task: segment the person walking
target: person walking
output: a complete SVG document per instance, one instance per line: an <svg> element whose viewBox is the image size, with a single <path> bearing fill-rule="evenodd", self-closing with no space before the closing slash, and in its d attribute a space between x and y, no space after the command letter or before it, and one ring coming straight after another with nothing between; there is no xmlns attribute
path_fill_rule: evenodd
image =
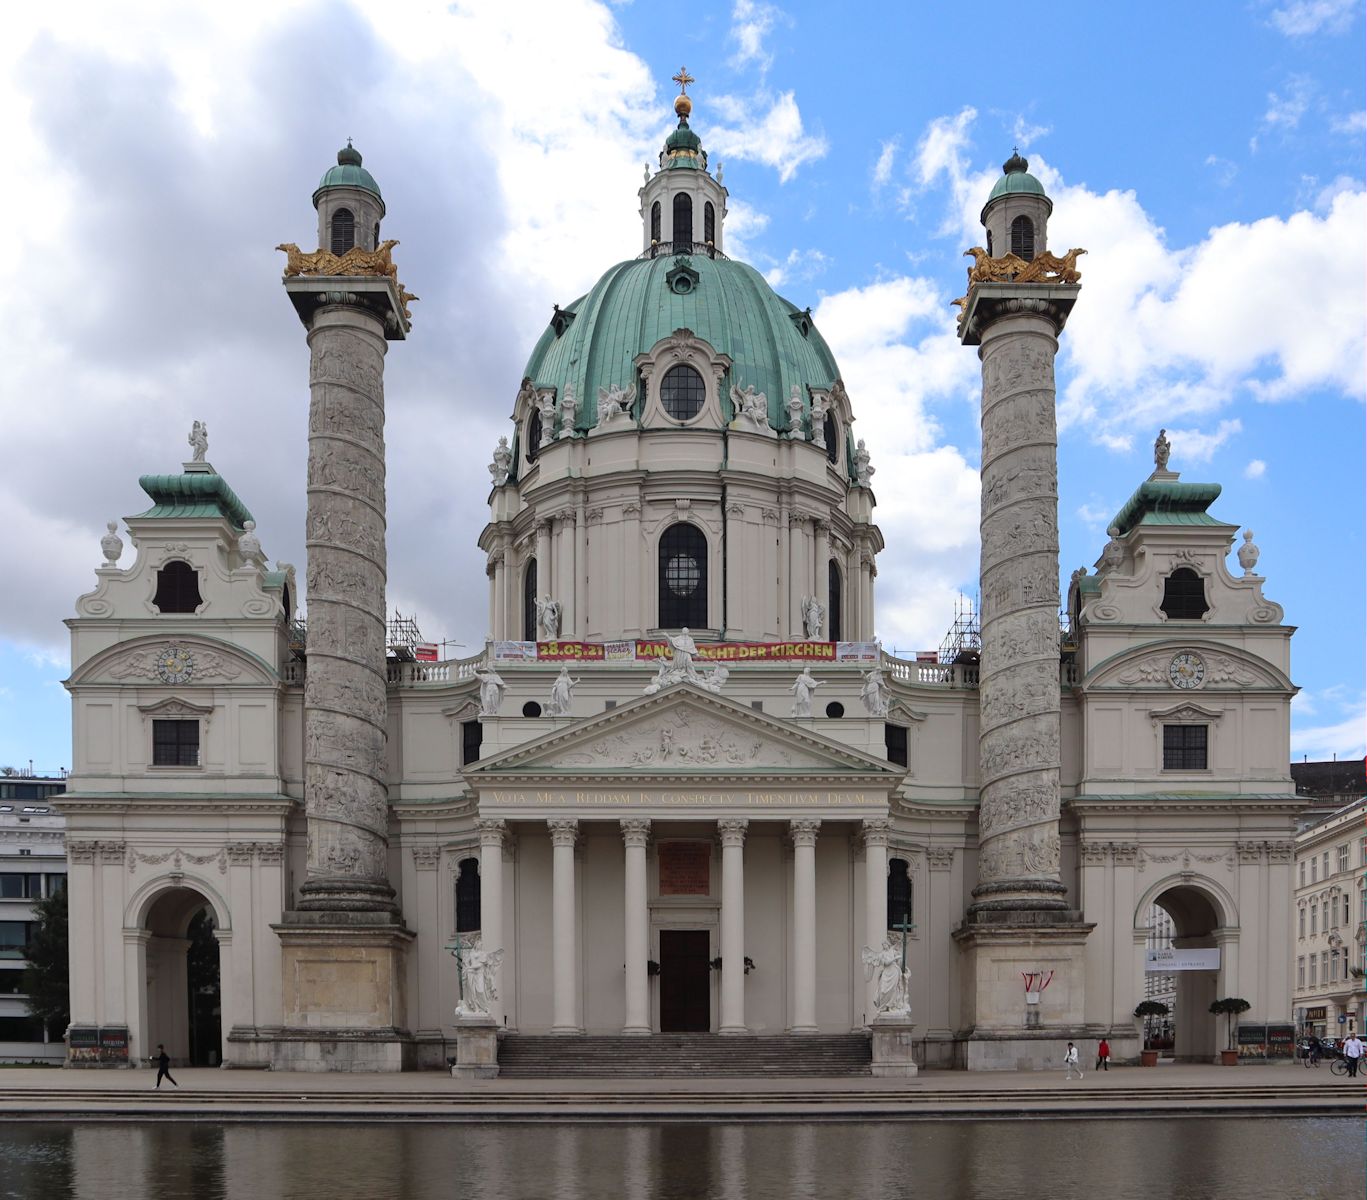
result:
<svg viewBox="0 0 1367 1200"><path fill-rule="evenodd" d="M155 1087L159 1090L162 1079L166 1079L178 1088L178 1084L171 1075L169 1070L170 1058L166 1052L163 1044L158 1044L158 1055L154 1058L158 1065L158 1070Z"/></svg>
<svg viewBox="0 0 1367 1200"><path fill-rule="evenodd" d="M1065 1080L1070 1080L1074 1071L1078 1079L1083 1079L1083 1073L1079 1063L1079 1053L1074 1043L1069 1040L1064 1057L1065 1071Z"/></svg>
<svg viewBox="0 0 1367 1200"><path fill-rule="evenodd" d="M1098 1071L1109 1070L1108 1064L1110 1055L1110 1049L1108 1041L1103 1037L1098 1045L1096 1065L1094 1069Z"/></svg>
<svg viewBox="0 0 1367 1200"><path fill-rule="evenodd" d="M1344 1042L1342 1048L1348 1067L1348 1074L1350 1078L1356 1078L1362 1058L1367 1045L1354 1031Z"/></svg>

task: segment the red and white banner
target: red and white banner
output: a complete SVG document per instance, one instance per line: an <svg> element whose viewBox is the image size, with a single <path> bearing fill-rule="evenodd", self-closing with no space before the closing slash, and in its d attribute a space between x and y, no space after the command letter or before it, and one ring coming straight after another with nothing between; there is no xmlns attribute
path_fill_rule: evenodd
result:
<svg viewBox="0 0 1367 1200"><path fill-rule="evenodd" d="M774 661L816 661L875 664L882 653L877 642L784 641L780 642L704 642L697 645L694 661L736 663ZM673 655L669 641L661 640L622 640L603 643L563 640L538 642L498 641L493 643L493 659L502 662L532 661L553 662L650 662Z"/></svg>

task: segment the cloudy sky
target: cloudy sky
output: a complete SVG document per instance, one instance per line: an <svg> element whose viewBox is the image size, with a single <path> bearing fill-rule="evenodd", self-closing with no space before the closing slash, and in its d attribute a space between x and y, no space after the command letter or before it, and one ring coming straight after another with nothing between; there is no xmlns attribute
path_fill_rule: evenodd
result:
<svg viewBox="0 0 1367 1200"><path fill-rule="evenodd" d="M526 357L556 302L567 304L640 244L635 189L672 123L670 75L684 62L696 79L694 124L731 191L728 245L816 318L837 356L878 471L880 636L903 651L938 645L959 592L975 592L977 500L976 356L956 345L949 300L963 291L963 249L982 240L976 213L1015 144L1053 195L1052 244L1087 247L1082 293L1060 355L1062 575L1097 558L1108 519L1150 470L1153 435L1166 425L1183 478L1223 483L1215 514L1256 531L1268 593L1294 623L1295 755L1363 754L1364 95L1362 6L1349 0L1233 0L1221 5L1054 3L1032 9L1027 39L1013 36L1019 5L870 5L479 0L449 5L240 0L231 5L56 1L11 9L0 51L0 122L9 249L0 260L0 413L6 468L0 475L0 762L52 769L70 763L64 619L93 580L103 522L145 509L138 474L177 469L193 418L209 422L212 460L256 515L267 554L302 565L307 350L279 283L278 241L312 244L311 189L349 135L382 185L403 280L420 297L412 340L392 347L387 370L391 605L417 614L426 637L479 646L486 631L484 565L474 542L485 516L488 451L506 424Z"/></svg>

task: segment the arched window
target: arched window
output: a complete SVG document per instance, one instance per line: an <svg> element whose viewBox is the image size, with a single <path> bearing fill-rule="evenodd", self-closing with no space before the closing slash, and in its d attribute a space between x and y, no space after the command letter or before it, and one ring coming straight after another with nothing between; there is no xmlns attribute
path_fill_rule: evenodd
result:
<svg viewBox="0 0 1367 1200"><path fill-rule="evenodd" d="M987 241L987 245L986 247L989 257L993 256L993 238L991 230L989 229L986 234Z"/></svg>
<svg viewBox="0 0 1367 1200"><path fill-rule="evenodd" d="M1189 567L1179 567L1164 579L1164 595L1160 610L1170 619L1187 620L1200 620L1209 609L1205 594L1204 581L1196 571Z"/></svg>
<svg viewBox="0 0 1367 1200"><path fill-rule="evenodd" d="M698 371L687 365L681 364L673 367L666 373L661 383L661 402L667 414L677 420L684 421L696 416L702 407L706 396L704 381Z"/></svg>
<svg viewBox="0 0 1367 1200"><path fill-rule="evenodd" d="M481 916L479 862L475 857L462 859L459 863L456 885L456 929L458 933L475 932L481 930Z"/></svg>
<svg viewBox="0 0 1367 1200"><path fill-rule="evenodd" d="M841 641L843 636L842 607L842 576L837 563L833 559L828 562L828 605L827 622L828 638L832 641Z"/></svg>
<svg viewBox="0 0 1367 1200"><path fill-rule="evenodd" d="M658 243L661 237L661 206L658 200L652 204L650 219L650 235L652 242Z"/></svg>
<svg viewBox="0 0 1367 1200"><path fill-rule="evenodd" d="M1012 253L1027 261L1031 261L1035 254L1035 233L1033 224L1029 217L1022 215L1013 220L1010 228L1011 248Z"/></svg>
<svg viewBox="0 0 1367 1200"><path fill-rule="evenodd" d="M704 208L704 241L709 244L715 244L715 210L713 202L707 201Z"/></svg>
<svg viewBox="0 0 1367 1200"><path fill-rule="evenodd" d="M706 627L708 623L707 582L707 541L701 530L692 524L678 523L666 530L659 543L659 627L669 629Z"/></svg>
<svg viewBox="0 0 1367 1200"><path fill-rule="evenodd" d="M380 243L380 226L379 222L376 222L373 227L373 233L371 249L377 249Z"/></svg>
<svg viewBox="0 0 1367 1200"><path fill-rule="evenodd" d="M897 929L904 923L910 926L912 919L912 885L909 874L909 864L905 859L891 858L888 864L887 895L887 929L892 930Z"/></svg>
<svg viewBox="0 0 1367 1200"><path fill-rule="evenodd" d="M346 208L338 208L331 217L331 250L333 254L342 255L355 245L355 221L352 211Z"/></svg>
<svg viewBox="0 0 1367 1200"><path fill-rule="evenodd" d="M286 618L291 618L293 614L292 596L288 585L282 586L282 607L283 613Z"/></svg>
<svg viewBox="0 0 1367 1200"><path fill-rule="evenodd" d="M535 462L538 456L542 437L542 426L539 412L533 409L527 419L526 430L526 456L529 463Z"/></svg>
<svg viewBox="0 0 1367 1200"><path fill-rule="evenodd" d="M536 607L538 583L537 578L537 560L533 558L527 562L524 570L523 589L523 607L522 640L532 642L537 641L537 630Z"/></svg>
<svg viewBox="0 0 1367 1200"><path fill-rule="evenodd" d="M828 462L834 465L838 463L839 452L838 439L838 429L836 420L832 412L828 410L825 414L823 422L823 439L825 443L825 451Z"/></svg>
<svg viewBox="0 0 1367 1200"><path fill-rule="evenodd" d="M693 240L693 210L691 197L687 193L681 192L675 195L673 201L673 239L675 253L691 253Z"/></svg>
<svg viewBox="0 0 1367 1200"><path fill-rule="evenodd" d="M157 587L153 602L160 613L194 613L202 603L197 571L183 560L172 560L157 571Z"/></svg>

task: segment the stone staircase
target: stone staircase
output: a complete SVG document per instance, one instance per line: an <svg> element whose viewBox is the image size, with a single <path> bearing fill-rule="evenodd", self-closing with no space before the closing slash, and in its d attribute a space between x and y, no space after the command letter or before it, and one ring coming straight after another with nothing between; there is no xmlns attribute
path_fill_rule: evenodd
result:
<svg viewBox="0 0 1367 1200"><path fill-rule="evenodd" d="M507 1034L499 1039L498 1059L502 1078L707 1077L766 1078L864 1076L870 1075L871 1044L866 1034L766 1036L668 1033L645 1036L597 1035L572 1036Z"/></svg>

